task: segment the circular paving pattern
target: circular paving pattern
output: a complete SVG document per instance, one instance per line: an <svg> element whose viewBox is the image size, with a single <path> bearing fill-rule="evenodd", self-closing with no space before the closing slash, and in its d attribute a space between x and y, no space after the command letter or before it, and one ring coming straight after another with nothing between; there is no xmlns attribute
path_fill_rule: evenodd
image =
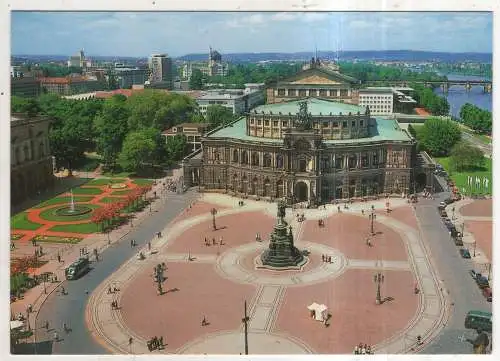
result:
<svg viewBox="0 0 500 361"><path fill-rule="evenodd" d="M41 219L49 221L62 222L71 221L71 222L75 221L90 220L92 216L92 211L100 207L96 205L90 204L80 205L82 204L75 204L75 212L70 214L70 206L68 205L62 206L60 205L42 210L39 215Z"/></svg>
<svg viewBox="0 0 500 361"><path fill-rule="evenodd" d="M92 211L92 208L89 207L84 205L74 205L73 207L71 206L65 206L58 208L53 212L57 216L62 216L67 217L83 215Z"/></svg>
<svg viewBox="0 0 500 361"><path fill-rule="evenodd" d="M217 273L222 277L238 283L247 283L263 285L300 286L322 282L328 279L338 277L345 269L347 265L347 260L345 256L337 250L324 245L308 242L299 242L295 245L300 249L306 250L312 254L325 254L332 258L330 263L322 263L312 262L301 271L278 271L256 268L255 263L244 260L249 257L255 259L255 255L256 251L260 253L267 248L267 244L257 243L259 244L251 243L233 248L223 253L219 258L216 267ZM250 263L254 267L249 267Z"/></svg>

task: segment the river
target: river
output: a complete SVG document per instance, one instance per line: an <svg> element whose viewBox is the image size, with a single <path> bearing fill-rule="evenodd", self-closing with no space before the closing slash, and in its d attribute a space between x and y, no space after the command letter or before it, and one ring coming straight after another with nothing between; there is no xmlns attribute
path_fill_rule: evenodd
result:
<svg viewBox="0 0 500 361"><path fill-rule="evenodd" d="M461 106L466 103L470 103L492 112L492 93L483 93L483 86L472 86L471 90L468 93L463 86L457 86L459 85L450 87L447 95L443 93L442 88L436 88L434 91L435 93L446 97L450 105L450 114L458 119ZM447 76L449 80L487 80L487 78L476 76L449 74Z"/></svg>

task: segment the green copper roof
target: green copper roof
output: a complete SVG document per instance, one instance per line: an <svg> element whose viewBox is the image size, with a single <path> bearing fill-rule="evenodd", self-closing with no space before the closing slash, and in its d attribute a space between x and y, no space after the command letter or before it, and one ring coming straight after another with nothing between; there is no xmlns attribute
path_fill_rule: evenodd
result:
<svg viewBox="0 0 500 361"><path fill-rule="evenodd" d="M250 111L251 114L255 112L259 113L263 112L267 114L271 112L274 114L279 114L280 112L285 115L290 113L294 115L299 112L299 103L304 101L307 102L308 112L315 116L332 114L333 115L340 115L338 114L346 115L350 112L354 114L360 113L365 114L367 108L360 106L340 102L325 100L312 97L300 100L295 100L287 102L271 104L261 105Z"/></svg>
<svg viewBox="0 0 500 361"><path fill-rule="evenodd" d="M337 144L341 145L342 144L373 143L385 141L410 141L411 139L409 135L400 128L398 122L392 119L378 118L371 117L375 119L375 125L369 127L369 136L364 138L348 139L324 140L324 143L330 145ZM250 136L246 134L246 120L244 116L231 125L216 131L215 131L207 136L209 138L231 138L244 141L248 141L272 144L278 144L283 143L283 139L275 139Z"/></svg>

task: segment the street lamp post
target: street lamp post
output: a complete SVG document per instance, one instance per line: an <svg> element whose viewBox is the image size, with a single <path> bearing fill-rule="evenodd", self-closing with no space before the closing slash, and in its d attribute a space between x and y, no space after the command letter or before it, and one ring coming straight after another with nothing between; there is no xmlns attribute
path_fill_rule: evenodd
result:
<svg viewBox="0 0 500 361"><path fill-rule="evenodd" d="M159 264L154 268L155 279L157 283L157 288L159 295L162 295L163 293L162 285L163 275L163 269L161 264Z"/></svg>
<svg viewBox="0 0 500 361"><path fill-rule="evenodd" d="M371 222L370 228L371 230L371 235L373 236L375 234L374 229L374 219L376 219L376 214L374 212L374 207L372 204L371 215L370 213L369 218Z"/></svg>
<svg viewBox="0 0 500 361"><path fill-rule="evenodd" d="M379 305L382 303L381 300L381 289L380 291L381 283L385 282L384 281L384 275L380 272L376 272L378 273L374 274L374 283L375 283L377 287L376 300L376 304Z"/></svg>
<svg viewBox="0 0 500 361"><path fill-rule="evenodd" d="M473 247L473 257L477 256L476 255L476 242L477 244L476 240L474 240Z"/></svg>
<svg viewBox="0 0 500 361"><path fill-rule="evenodd" d="M244 339L245 355L248 355L248 324L249 318L247 315L247 303L245 299L244 306L244 317L242 320L242 321L244 324Z"/></svg>
<svg viewBox="0 0 500 361"><path fill-rule="evenodd" d="M212 224L214 232L216 230L217 230L215 219L215 215L217 214L217 209L213 208L212 208L210 212L211 212L212 218Z"/></svg>

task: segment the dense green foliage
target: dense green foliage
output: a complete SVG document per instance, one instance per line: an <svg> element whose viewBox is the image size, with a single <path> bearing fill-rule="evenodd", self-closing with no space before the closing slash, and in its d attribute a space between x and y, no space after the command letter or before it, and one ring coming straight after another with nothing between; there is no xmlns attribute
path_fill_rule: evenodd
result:
<svg viewBox="0 0 500 361"><path fill-rule="evenodd" d="M40 69L44 77L63 77L72 74L82 74L83 69L79 67L70 66L72 67L63 66L54 64L42 64L34 69Z"/></svg>
<svg viewBox="0 0 500 361"><path fill-rule="evenodd" d="M13 112L47 116L53 120L49 135L51 152L56 158L58 165L71 170L84 165L87 160L85 152L96 151L102 160L105 170L118 170L122 165L128 170L139 171L147 165L155 166L167 164L180 159L185 155L186 140L177 140L167 148L161 131L180 123L196 121L205 122L204 117L199 113L196 101L184 95L152 90L134 94L128 98L122 95L116 95L105 100L94 99L86 100L67 100L56 95L46 94L36 99L12 97L11 106ZM138 143L149 149L145 154L136 151ZM131 134L124 148L124 141L130 133ZM154 144L154 150L151 150L150 144ZM92 163L96 168L98 160Z"/></svg>
<svg viewBox="0 0 500 361"><path fill-rule="evenodd" d="M194 90L199 90L203 89L203 84L204 78L202 73L201 70L197 69L193 69L189 82L189 89Z"/></svg>
<svg viewBox="0 0 500 361"><path fill-rule="evenodd" d="M210 105L207 107L206 120L213 127L217 127L221 125L226 125L236 118L233 114L232 110L226 107L216 104L218 105Z"/></svg>
<svg viewBox="0 0 500 361"><path fill-rule="evenodd" d="M188 150L188 146L186 136L179 134L173 137L169 137L166 147L168 158L172 161L178 161L182 159Z"/></svg>
<svg viewBox="0 0 500 361"><path fill-rule="evenodd" d="M492 80L492 64L485 64L451 63L438 63L433 65L433 70L441 72L447 74L455 74L477 76L481 76Z"/></svg>
<svg viewBox="0 0 500 361"><path fill-rule="evenodd" d="M223 77L218 76L210 77L207 81L211 83L222 84L228 88L244 88L244 83L264 83L268 84L275 81L294 75L300 70L302 65L299 63L276 63L263 65L261 64L240 64L232 65L230 63L227 76Z"/></svg>
<svg viewBox="0 0 500 361"><path fill-rule="evenodd" d="M454 121L436 118L430 118L417 130L417 138L421 148L427 151L433 156L447 156L452 147L460 141L461 137L461 132L459 127Z"/></svg>
<svg viewBox="0 0 500 361"><path fill-rule="evenodd" d="M412 81L425 81L438 80L436 81L446 80L446 76L441 76L433 72L416 72L405 68L393 66L382 66L373 64L366 62L358 62L356 63L346 62L339 63L341 73L354 77L362 82L377 81L396 81L402 79Z"/></svg>
<svg viewBox="0 0 500 361"><path fill-rule="evenodd" d="M492 128L492 113L488 111L469 103L465 103L461 108L459 113L461 122L475 131L479 133L487 134L491 134Z"/></svg>
<svg viewBox="0 0 500 361"><path fill-rule="evenodd" d="M450 107L447 99L434 93L431 88L426 87L420 84L411 84L411 87L415 90L414 97L420 106L424 108L434 115L440 115L445 116L449 114Z"/></svg>
<svg viewBox="0 0 500 361"><path fill-rule="evenodd" d="M485 160L484 153L478 148L464 141L461 141L454 145L450 152L450 165L453 170L461 172L463 171L480 170L484 168Z"/></svg>

